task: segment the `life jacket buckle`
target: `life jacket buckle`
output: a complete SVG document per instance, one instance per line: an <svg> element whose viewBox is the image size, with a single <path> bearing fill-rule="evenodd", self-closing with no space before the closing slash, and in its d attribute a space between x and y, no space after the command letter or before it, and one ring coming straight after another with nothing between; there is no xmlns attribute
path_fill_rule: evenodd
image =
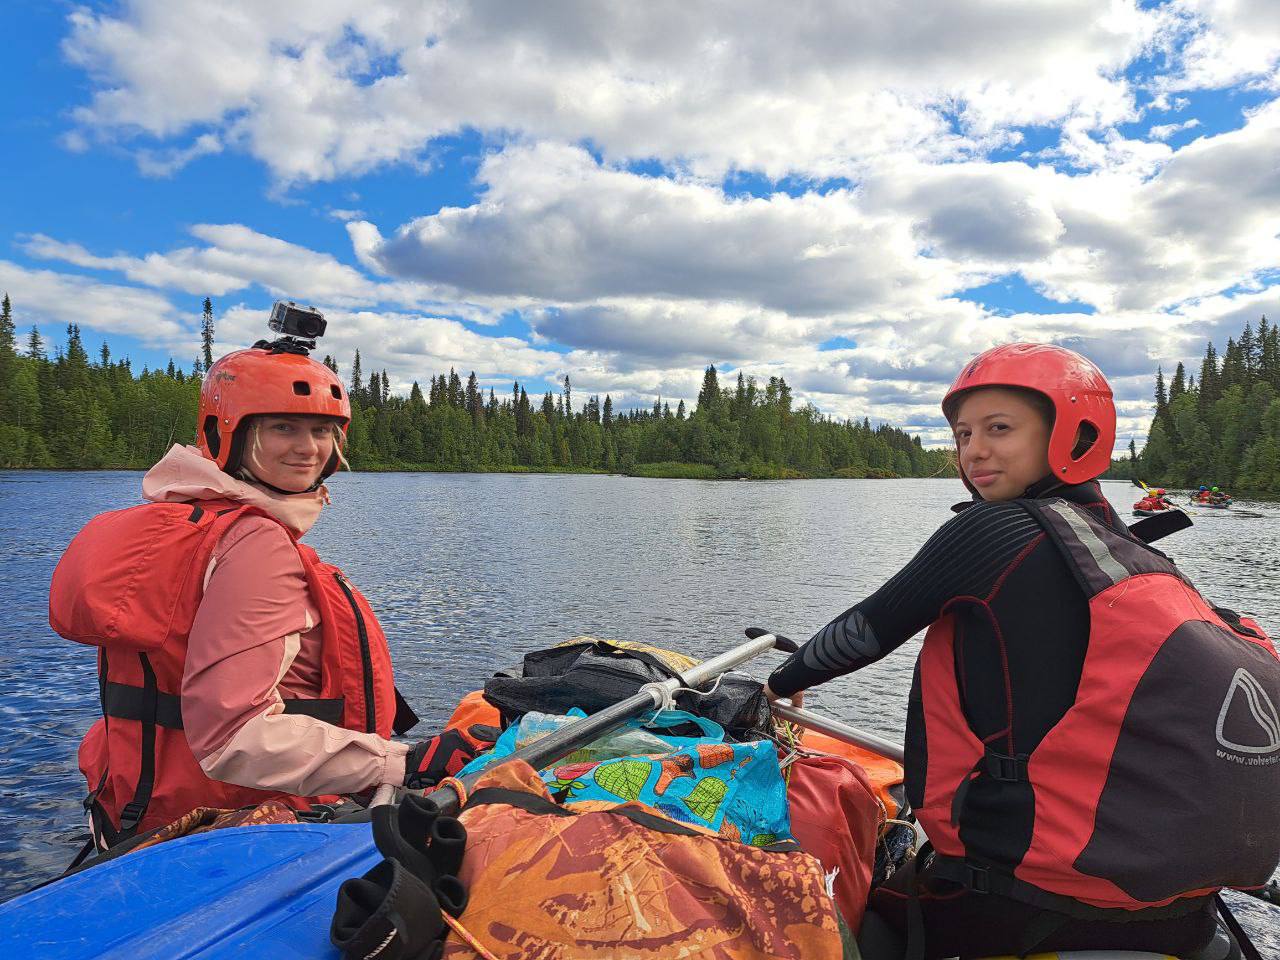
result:
<svg viewBox="0 0 1280 960"><path fill-rule="evenodd" d="M146 811L147 805L136 800L132 800L123 807L120 817L120 831L124 832L135 828L140 822Z"/></svg>
<svg viewBox="0 0 1280 960"><path fill-rule="evenodd" d="M1029 756L1025 755L1010 756L988 750L986 767L989 774L993 779L1002 782L1025 782L1029 780L1028 765Z"/></svg>
<svg viewBox="0 0 1280 960"><path fill-rule="evenodd" d="M985 895L990 893L990 878L988 868L974 865L970 863L964 863L965 875L964 884L966 888L975 893Z"/></svg>

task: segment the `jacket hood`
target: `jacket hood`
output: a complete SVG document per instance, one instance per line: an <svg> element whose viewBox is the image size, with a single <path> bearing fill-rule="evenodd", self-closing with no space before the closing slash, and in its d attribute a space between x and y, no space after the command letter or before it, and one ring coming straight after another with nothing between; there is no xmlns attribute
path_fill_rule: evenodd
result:
<svg viewBox="0 0 1280 960"><path fill-rule="evenodd" d="M161 460L147 472L143 479L142 490L145 499L155 502L183 502L213 499L224 499L260 508L274 517L300 537L310 529L318 517L328 496L324 486L311 493L283 495L226 474L212 461L204 457L195 446L175 444Z"/></svg>

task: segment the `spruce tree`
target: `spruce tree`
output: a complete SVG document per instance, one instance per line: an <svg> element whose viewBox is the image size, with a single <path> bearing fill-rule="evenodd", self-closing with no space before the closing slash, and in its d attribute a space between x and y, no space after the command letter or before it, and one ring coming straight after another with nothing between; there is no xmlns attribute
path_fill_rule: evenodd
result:
<svg viewBox="0 0 1280 960"><path fill-rule="evenodd" d="M572 420L573 414L571 395L570 377L567 373L564 378L563 397L564 413Z"/></svg>
<svg viewBox="0 0 1280 960"><path fill-rule="evenodd" d="M1178 362L1173 379L1169 384L1168 397L1168 402L1172 403L1186 392L1186 375L1184 366L1182 362Z"/></svg>
<svg viewBox="0 0 1280 960"><path fill-rule="evenodd" d="M363 397L364 386L362 369L361 365L360 350L357 348L354 356L352 368L351 379L349 387L349 393L353 400L359 400Z"/></svg>
<svg viewBox="0 0 1280 960"><path fill-rule="evenodd" d="M206 297L203 302L203 309L201 325L201 335L203 368L206 372L212 367L213 361L214 327L213 310L211 298Z"/></svg>
<svg viewBox="0 0 1280 960"><path fill-rule="evenodd" d="M1206 419L1207 415L1213 404L1220 398L1219 375L1217 353L1211 341L1207 346L1206 353L1201 367L1197 405L1201 420Z"/></svg>
<svg viewBox="0 0 1280 960"><path fill-rule="evenodd" d="M606 394L603 407L603 426L610 429L614 423L613 405L610 394Z"/></svg>
<svg viewBox="0 0 1280 960"><path fill-rule="evenodd" d="M1260 345L1254 333L1251 325L1247 320L1239 341L1239 350L1245 376L1247 382L1251 382L1257 374L1260 364Z"/></svg>
<svg viewBox="0 0 1280 960"><path fill-rule="evenodd" d="M702 412L708 412L718 403L720 396L717 371L715 365L709 365L704 374L704 379L697 398L697 411Z"/></svg>
<svg viewBox="0 0 1280 960"><path fill-rule="evenodd" d="M12 315L11 303L7 291L0 302L0 359L6 359L16 355L16 330Z"/></svg>

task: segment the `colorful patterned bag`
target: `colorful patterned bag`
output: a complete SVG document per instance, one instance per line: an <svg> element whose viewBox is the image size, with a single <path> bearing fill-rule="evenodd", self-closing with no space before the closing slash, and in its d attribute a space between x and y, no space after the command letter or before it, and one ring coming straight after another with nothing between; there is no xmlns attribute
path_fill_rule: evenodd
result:
<svg viewBox="0 0 1280 960"><path fill-rule="evenodd" d="M767 741L727 744L720 725L682 710L652 712L624 725L615 736L620 745L631 739L659 744L659 752L621 756L611 755L602 741L541 772L542 779L557 800L570 805L584 801L616 803L636 801L647 805L678 822L704 827L738 841L760 846L791 838L785 786L773 743ZM462 776L485 768L570 719L530 714L504 732L493 751L467 765ZM704 734L698 737L677 736L669 730L693 724ZM586 715L574 709L569 716Z"/></svg>
<svg viewBox="0 0 1280 960"><path fill-rule="evenodd" d="M740 744L702 743L663 755L627 757L603 761L559 765L542 777L551 791L567 805L591 801L618 803L637 801L678 822L707 828L731 839L761 847L791 838L786 792L774 745L767 741Z"/></svg>
<svg viewBox="0 0 1280 960"><path fill-rule="evenodd" d="M714 721L680 710L650 712L627 722L600 739L570 754L560 764L610 759L622 756L664 754L672 750L701 743L719 743L725 740L725 730ZM490 751L470 762L456 775L464 776L486 768L499 760L574 721L588 715L576 706L565 715L554 715L531 712L506 729ZM682 728L699 729L701 736L680 736L670 731Z"/></svg>
<svg viewBox="0 0 1280 960"><path fill-rule="evenodd" d="M459 923L466 937L456 930L445 943L445 960L473 960L478 954L469 941L499 960L663 960L676 956L721 958L725 960L833 960L842 954L838 920L818 862L791 841L761 848L728 842L698 827L674 823L634 803L583 803L567 809L552 803L542 783L527 765L515 762L484 773L460 816L469 837L460 876L471 896Z"/></svg>

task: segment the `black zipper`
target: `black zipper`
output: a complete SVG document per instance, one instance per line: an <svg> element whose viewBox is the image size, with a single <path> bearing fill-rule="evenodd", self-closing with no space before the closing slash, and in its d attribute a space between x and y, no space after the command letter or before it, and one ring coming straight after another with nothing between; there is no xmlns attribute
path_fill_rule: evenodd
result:
<svg viewBox="0 0 1280 960"><path fill-rule="evenodd" d="M355 619L360 647L363 675L366 721L367 732L376 732L376 708L374 696L373 669L367 630L361 611L350 587L340 572L334 574L349 603Z"/></svg>

